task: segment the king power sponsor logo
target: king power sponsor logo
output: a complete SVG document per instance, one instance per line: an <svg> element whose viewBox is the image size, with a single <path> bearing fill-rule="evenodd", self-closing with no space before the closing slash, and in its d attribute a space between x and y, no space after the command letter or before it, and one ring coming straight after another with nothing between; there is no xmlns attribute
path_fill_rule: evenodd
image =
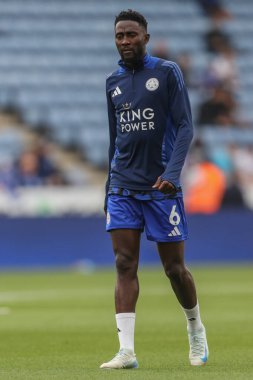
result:
<svg viewBox="0 0 253 380"><path fill-rule="evenodd" d="M148 131L153 130L155 129L154 116L154 110L151 108L144 108L146 109L141 109L131 110L133 109L125 110L120 112L120 124L121 132L123 133L127 133L137 131Z"/></svg>

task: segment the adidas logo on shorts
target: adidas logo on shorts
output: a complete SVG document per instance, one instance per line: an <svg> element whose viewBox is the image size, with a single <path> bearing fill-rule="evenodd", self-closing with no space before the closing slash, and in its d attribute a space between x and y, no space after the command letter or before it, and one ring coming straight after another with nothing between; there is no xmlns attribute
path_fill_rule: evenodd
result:
<svg viewBox="0 0 253 380"><path fill-rule="evenodd" d="M180 236L181 234L181 233L178 228L176 225L173 230L167 235L171 237L174 236Z"/></svg>

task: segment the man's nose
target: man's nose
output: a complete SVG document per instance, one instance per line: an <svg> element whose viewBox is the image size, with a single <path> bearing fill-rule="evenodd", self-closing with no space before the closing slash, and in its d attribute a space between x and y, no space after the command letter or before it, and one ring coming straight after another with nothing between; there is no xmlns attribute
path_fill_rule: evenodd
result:
<svg viewBox="0 0 253 380"><path fill-rule="evenodd" d="M129 40L127 36L124 36L122 40L122 45L128 45L129 44Z"/></svg>

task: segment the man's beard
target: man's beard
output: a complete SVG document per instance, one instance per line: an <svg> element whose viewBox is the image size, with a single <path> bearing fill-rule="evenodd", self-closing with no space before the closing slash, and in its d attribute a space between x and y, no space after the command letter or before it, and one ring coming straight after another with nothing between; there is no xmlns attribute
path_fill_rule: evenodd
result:
<svg viewBox="0 0 253 380"><path fill-rule="evenodd" d="M122 51L121 57L123 61L126 65L126 66L133 67L137 67L141 65L143 59L144 53L142 50L140 50L136 52L132 52L134 53L132 56L128 57L124 57L124 55Z"/></svg>

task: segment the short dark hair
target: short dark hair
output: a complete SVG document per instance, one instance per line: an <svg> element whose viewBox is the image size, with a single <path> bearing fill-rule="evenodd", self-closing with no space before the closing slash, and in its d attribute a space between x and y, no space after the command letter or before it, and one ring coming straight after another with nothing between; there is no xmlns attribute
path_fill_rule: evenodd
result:
<svg viewBox="0 0 253 380"><path fill-rule="evenodd" d="M138 23L144 27L147 32L147 27L148 23L144 16L138 12L131 9L126 10L128 11L122 11L115 17L115 21L114 26L120 21L129 20L138 22Z"/></svg>

